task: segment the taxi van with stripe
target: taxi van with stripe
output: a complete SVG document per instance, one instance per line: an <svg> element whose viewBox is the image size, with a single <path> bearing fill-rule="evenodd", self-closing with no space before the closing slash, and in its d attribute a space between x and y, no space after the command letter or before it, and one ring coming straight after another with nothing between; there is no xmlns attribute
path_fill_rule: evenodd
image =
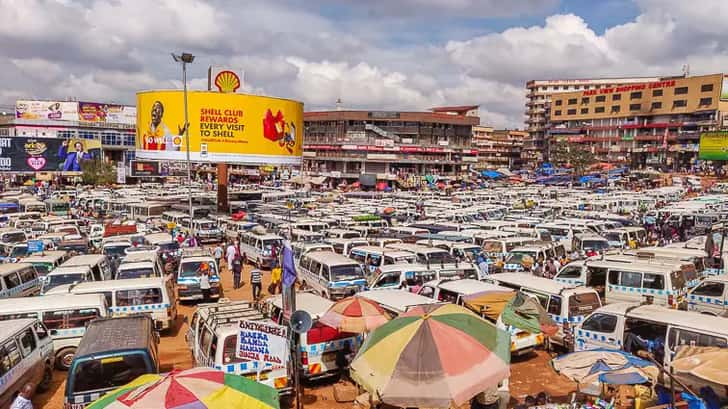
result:
<svg viewBox="0 0 728 409"><path fill-rule="evenodd" d="M26 383L31 383L39 391L45 391L50 387L53 371L53 345L47 330L38 319L28 318L5 321L0 327L0 407L7 409Z"/></svg>
<svg viewBox="0 0 728 409"><path fill-rule="evenodd" d="M194 366L213 368L231 374L240 375L277 389L280 394L290 394L293 390L292 385L289 381L289 368L284 365L276 365L249 360L238 356L236 351L240 328L240 321L244 320L257 321L272 324L275 323L267 318L251 302L223 300L217 303L199 304L190 321L186 336L186 341L191 352Z"/></svg>
<svg viewBox="0 0 728 409"><path fill-rule="evenodd" d="M47 295L68 293L73 294L100 294L104 295L110 316L117 317L140 313L144 313L150 315L154 321L155 329L160 330L171 329L176 321L177 315L177 300L172 281L164 278L138 278L134 279L111 280L96 282L84 282L76 284L58 286L46 293Z"/></svg>
<svg viewBox="0 0 728 409"><path fill-rule="evenodd" d="M549 342L570 350L573 346L573 327L584 319L590 313L602 305L599 295L594 289L588 287L570 286L550 279L519 273L501 273L499 274L492 274L487 277L486 281L516 290L536 297L552 319L556 322L559 328L556 335L549 337Z"/></svg>
<svg viewBox="0 0 728 409"><path fill-rule="evenodd" d="M113 318L99 318L90 322L74 356L65 386L64 401L64 409L82 409L105 395L145 374L159 374L159 334L154 330L152 319L142 314L130 316Z"/></svg>
<svg viewBox="0 0 728 409"><path fill-rule="evenodd" d="M31 263L12 263L10 264L0 264L0 298L11 298L31 296L40 293L41 287L41 281L36 269Z"/></svg>
<svg viewBox="0 0 728 409"><path fill-rule="evenodd" d="M337 364L337 355L342 354L350 354L357 350L361 342L361 338L356 334L346 333L320 323L319 318L335 303L311 292L298 292L296 296L296 309L306 311L312 317L313 325L309 331L300 335L301 358L303 367L303 376L309 379L317 379L339 374L340 369ZM289 326L289 319L283 312L282 295L274 295L265 300L264 311L272 320L280 325Z"/></svg>
<svg viewBox="0 0 728 409"><path fill-rule="evenodd" d="M689 291L687 298L687 310L704 314L722 317L728 317L728 276L724 275L706 277L699 285Z"/></svg>
<svg viewBox="0 0 728 409"><path fill-rule="evenodd" d="M724 348L728 347L728 321L721 317L716 317L689 311L674 310L663 306L632 303L617 303L607 305L594 311L581 323L575 328L575 350L608 349L625 350L637 355L641 350L651 353L657 362L669 366L679 346L717 347Z"/></svg>
<svg viewBox="0 0 728 409"><path fill-rule="evenodd" d="M104 297L99 294L76 295L62 294L38 297L28 297L20 299L6 299L0 300L0 321L4 321L25 318L36 318L42 322L49 331L55 353L53 361L57 369L68 370L74 354L85 332L86 325L95 318L107 316L107 309Z"/></svg>
<svg viewBox="0 0 728 409"><path fill-rule="evenodd" d="M429 298L436 302L449 303L465 306L467 301L467 297L482 293L495 291L504 292L510 292L511 289L499 285L466 278L457 280L435 280L425 283L419 290L418 295L425 298ZM522 355L532 352L536 346L543 344L544 340L543 334L533 334L514 327L505 325L499 317L494 323L500 328L510 333L511 337L511 353L518 355ZM491 320L484 313L480 313L481 317Z"/></svg>
<svg viewBox="0 0 728 409"><path fill-rule="evenodd" d="M437 300L410 292L403 289L393 288L385 289L372 290L361 292L356 295L375 302L394 317L396 317L406 312L411 308L422 305L439 304Z"/></svg>

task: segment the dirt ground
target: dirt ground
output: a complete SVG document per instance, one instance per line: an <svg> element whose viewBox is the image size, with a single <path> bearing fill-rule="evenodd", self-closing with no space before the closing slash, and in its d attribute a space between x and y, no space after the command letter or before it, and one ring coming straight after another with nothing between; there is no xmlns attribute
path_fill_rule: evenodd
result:
<svg viewBox="0 0 728 409"><path fill-rule="evenodd" d="M543 391L560 400L567 400L570 392L574 390L575 386L558 375L550 368L548 354L543 351L537 351L533 354L513 359L511 369L510 388L512 397L510 406L523 400L528 395L535 395ZM179 314L177 324L173 330L161 334L160 352L161 370L165 372L174 369L186 369L192 367L191 356L185 341L185 334L188 327L183 319L184 315L190 319L195 308L194 304L181 304L178 309ZM308 409L327 409L352 408L352 403L338 403L334 398L335 379L330 381L320 381L315 384L305 386L303 403ZM34 408L59 409L63 407L63 396L65 388L66 371L55 371L52 385L49 391L33 397ZM222 281L224 296L232 300L252 300L252 290L248 283L251 266L246 266L242 279L247 283L237 290L232 290L232 274L223 268ZM271 273L266 272L264 275L263 292L265 296ZM283 401L286 406L291 402Z"/></svg>

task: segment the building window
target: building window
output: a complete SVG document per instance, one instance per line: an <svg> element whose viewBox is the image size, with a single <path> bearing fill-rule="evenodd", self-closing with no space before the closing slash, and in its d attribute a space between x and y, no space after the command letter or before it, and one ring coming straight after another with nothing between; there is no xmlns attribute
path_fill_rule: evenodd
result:
<svg viewBox="0 0 728 409"><path fill-rule="evenodd" d="M605 111L605 107L601 106L602 107L596 107L595 109L595 113L604 113Z"/></svg>
<svg viewBox="0 0 728 409"><path fill-rule="evenodd" d="M595 100L597 102L605 102L606 100L606 96L604 95L599 95L601 96L597 96Z"/></svg>
<svg viewBox="0 0 728 409"><path fill-rule="evenodd" d="M700 107L701 106L705 106L713 104L712 103L712 98L708 97L709 98L701 98L699 102Z"/></svg>
<svg viewBox="0 0 728 409"><path fill-rule="evenodd" d="M680 107L686 107L687 105L687 100L675 100L673 103L673 108Z"/></svg>
<svg viewBox="0 0 728 409"><path fill-rule="evenodd" d="M638 92L632 92L630 95L630 99L638 99L642 98L642 92L640 91L636 91Z"/></svg>
<svg viewBox="0 0 728 409"><path fill-rule="evenodd" d="M612 100L615 101L621 100L621 94L613 94L612 96Z"/></svg>
<svg viewBox="0 0 728 409"><path fill-rule="evenodd" d="M620 111L620 107L619 105L615 105L611 107L611 112L614 113L619 113Z"/></svg>
<svg viewBox="0 0 728 409"><path fill-rule="evenodd" d="M588 108L582 108L580 111L581 114L588 114Z"/></svg>
<svg viewBox="0 0 728 409"><path fill-rule="evenodd" d="M561 106L562 104L562 100L556 100L555 103L556 106Z"/></svg>
<svg viewBox="0 0 728 409"><path fill-rule="evenodd" d="M577 99L575 98L571 98L573 99L569 99L568 102L569 105L575 105L577 103Z"/></svg>
<svg viewBox="0 0 728 409"><path fill-rule="evenodd" d="M554 112L555 116L559 116L563 113L562 112L561 110L557 110Z"/></svg>
<svg viewBox="0 0 728 409"><path fill-rule="evenodd" d="M713 91L714 88L713 84L704 84L702 85L701 86L701 92L708 92Z"/></svg>
<svg viewBox="0 0 728 409"><path fill-rule="evenodd" d="M663 96L663 90L661 89L656 89L652 91L652 96L654 97L658 97Z"/></svg>
<svg viewBox="0 0 728 409"><path fill-rule="evenodd" d="M584 104L588 104L589 102L589 97L584 97L581 99L581 103L582 105Z"/></svg>
<svg viewBox="0 0 728 409"><path fill-rule="evenodd" d="M662 102L652 102L651 107L651 109L655 110L656 109L661 109L662 107Z"/></svg>
<svg viewBox="0 0 728 409"><path fill-rule="evenodd" d="M567 110L567 115L575 115L576 113L576 109L571 109Z"/></svg>
<svg viewBox="0 0 728 409"><path fill-rule="evenodd" d="M674 93L676 95L683 95L688 93L688 87L678 87L680 88L675 88Z"/></svg>
<svg viewBox="0 0 728 409"><path fill-rule="evenodd" d="M637 111L641 109L641 104L630 104L630 111Z"/></svg>

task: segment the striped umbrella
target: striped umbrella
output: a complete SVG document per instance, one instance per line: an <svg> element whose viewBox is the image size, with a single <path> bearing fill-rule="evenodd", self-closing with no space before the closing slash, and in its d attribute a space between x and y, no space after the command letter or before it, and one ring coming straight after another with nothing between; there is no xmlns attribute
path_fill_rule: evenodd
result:
<svg viewBox="0 0 728 409"><path fill-rule="evenodd" d="M277 389L268 386L240 376L206 368L194 368L186 371L175 371L165 375L149 374L141 376L128 384L113 391L91 404L87 409L198 409L231 408L236 407L250 409L280 409Z"/></svg>
<svg viewBox="0 0 728 409"><path fill-rule="evenodd" d="M418 306L376 329L368 336L350 367L352 378L372 395L374 399L393 406L408 407L446 408L463 404L480 392L493 388L509 376L510 352L510 335L465 308L451 304Z"/></svg>
<svg viewBox="0 0 728 409"><path fill-rule="evenodd" d="M340 331L351 333L363 333L368 332L386 323L390 318L388 314L375 302L368 299L354 296L340 300L333 305L329 309L319 320L323 324L335 328Z"/></svg>

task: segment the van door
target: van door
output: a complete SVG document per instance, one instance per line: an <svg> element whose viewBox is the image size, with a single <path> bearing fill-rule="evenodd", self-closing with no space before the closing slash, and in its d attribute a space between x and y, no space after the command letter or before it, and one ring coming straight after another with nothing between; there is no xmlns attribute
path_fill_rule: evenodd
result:
<svg viewBox="0 0 728 409"><path fill-rule="evenodd" d="M718 316L722 316L726 313L725 303L726 299L725 292L725 283L716 281L704 281L691 291L687 298L689 311L694 311Z"/></svg>
<svg viewBox="0 0 728 409"><path fill-rule="evenodd" d="M581 351L601 348L618 350L622 348L622 337L624 325L622 316L612 314L595 312L588 317L582 324L578 326L575 332L575 351Z"/></svg>

